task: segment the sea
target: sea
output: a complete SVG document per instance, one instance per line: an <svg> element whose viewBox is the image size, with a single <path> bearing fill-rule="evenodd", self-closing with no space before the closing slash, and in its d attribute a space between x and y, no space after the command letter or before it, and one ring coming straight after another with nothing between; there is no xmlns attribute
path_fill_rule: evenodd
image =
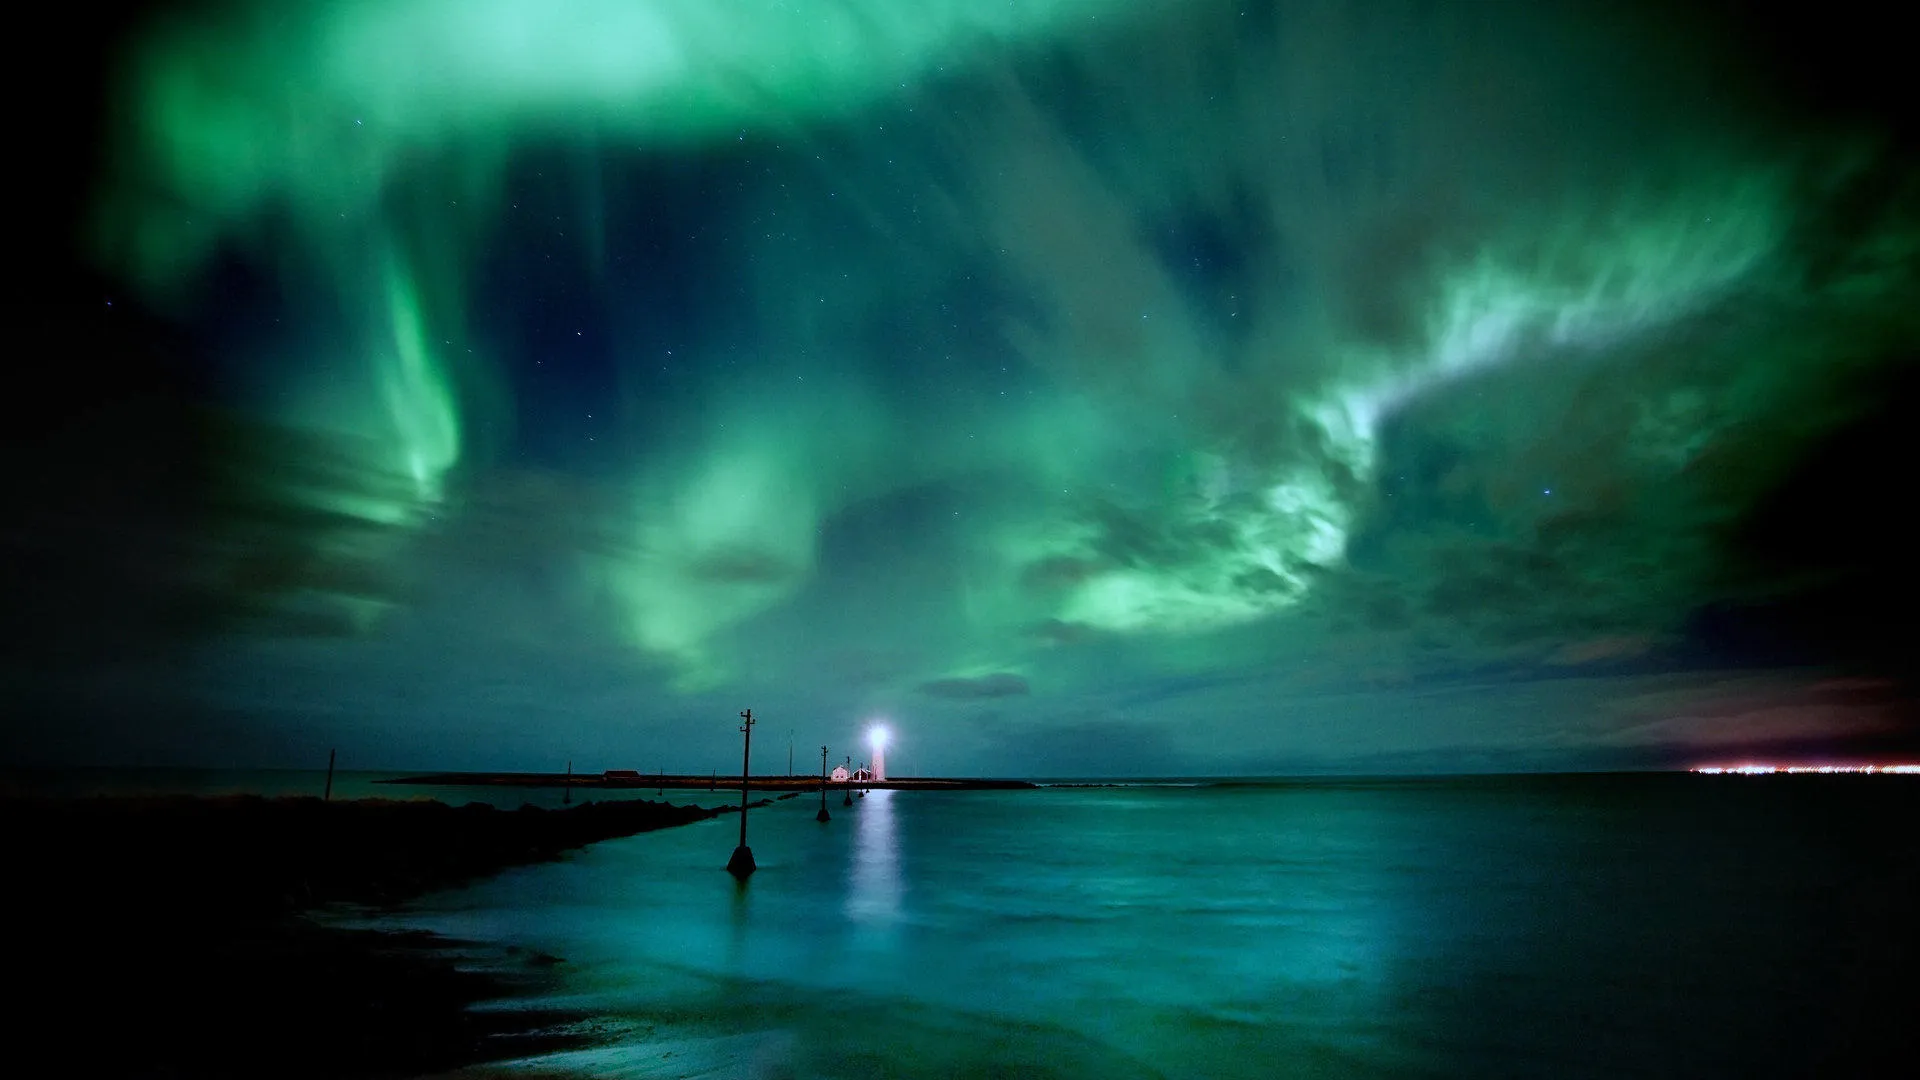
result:
<svg viewBox="0 0 1920 1080"><path fill-rule="evenodd" d="M743 885L724 871L740 827L734 816L593 845L558 862L522 867L365 921L558 956L545 989L486 1008L554 1007L590 1016L591 1047L477 1069L471 1077L1531 1077L1904 1075L1919 1047L1920 777L1622 775L1059 783L1030 790L832 792L823 824L811 793L751 812L746 827L758 870ZM557 792L400 790L454 801L557 802ZM397 792L358 774L336 778L335 797ZM726 793L666 792L668 801L721 805Z"/></svg>

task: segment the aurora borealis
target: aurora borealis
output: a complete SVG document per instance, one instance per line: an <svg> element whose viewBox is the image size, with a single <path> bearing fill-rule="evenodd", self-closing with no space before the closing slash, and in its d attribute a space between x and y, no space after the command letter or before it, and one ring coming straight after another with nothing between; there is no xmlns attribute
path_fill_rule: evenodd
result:
<svg viewBox="0 0 1920 1080"><path fill-rule="evenodd" d="M877 715L900 732L895 771L1080 775L1684 765L1743 754L1880 756L1914 749L1905 432L1920 325L1920 194L1906 121L1859 77L1835 89L1832 49L1714 7L1066 0L1020 2L287 0L138 11L99 67L55 258L71 266L22 317L72 347L65 381L16 452L9 680L22 713L8 749L27 759L279 765L347 747L355 760L392 767L551 768L567 758L696 772L725 761L740 707L809 744L845 742Z"/></svg>

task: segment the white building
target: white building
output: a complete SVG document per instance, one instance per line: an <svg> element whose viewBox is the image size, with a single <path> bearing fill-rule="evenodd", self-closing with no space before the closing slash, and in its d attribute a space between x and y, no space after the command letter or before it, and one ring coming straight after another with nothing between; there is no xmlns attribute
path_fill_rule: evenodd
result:
<svg viewBox="0 0 1920 1080"><path fill-rule="evenodd" d="M845 766L836 766L829 775L830 782L835 783L847 783L850 779L850 774L848 770Z"/></svg>

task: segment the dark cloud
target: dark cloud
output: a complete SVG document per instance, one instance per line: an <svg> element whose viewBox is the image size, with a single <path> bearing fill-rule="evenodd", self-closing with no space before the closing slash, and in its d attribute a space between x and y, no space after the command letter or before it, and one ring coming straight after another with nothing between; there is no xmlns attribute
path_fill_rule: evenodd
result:
<svg viewBox="0 0 1920 1080"><path fill-rule="evenodd" d="M1081 714L1048 717L1041 723L1018 723L997 718L980 725L980 732L995 749L988 758L995 773L1032 778L1089 777L1160 777L1189 775L1196 771L1193 760L1178 750L1166 730L1159 724L1117 716Z"/></svg>
<svg viewBox="0 0 1920 1080"><path fill-rule="evenodd" d="M1654 644L1648 638L1628 635L1600 637L1568 642L1546 657L1544 663L1554 666L1578 666L1635 657L1644 654Z"/></svg>
<svg viewBox="0 0 1920 1080"><path fill-rule="evenodd" d="M1029 683L1024 677L1010 673L995 673L978 677L937 679L922 683L918 688L919 692L935 697L961 700L990 699L1026 695L1030 693Z"/></svg>
<svg viewBox="0 0 1920 1080"><path fill-rule="evenodd" d="M1055 619L1051 619L1029 628L1029 634L1035 640L1045 645L1066 645L1084 641L1097 635L1099 632L1083 624Z"/></svg>
<svg viewBox="0 0 1920 1080"><path fill-rule="evenodd" d="M1669 763L1700 764L1703 757L1722 758L1781 749L1793 753L1843 754L1865 748L1883 751L1900 746L1909 752L1920 743L1920 732L1915 726L1911 700L1897 682L1884 679L1836 678L1790 678L1769 674L1745 674L1626 696L1608 709L1620 722L1599 735L1599 742L1664 755Z"/></svg>
<svg viewBox="0 0 1920 1080"><path fill-rule="evenodd" d="M776 553L748 548L731 548L713 552L696 562L690 569L690 573L707 580L724 583L774 583L791 580L798 576L800 569Z"/></svg>

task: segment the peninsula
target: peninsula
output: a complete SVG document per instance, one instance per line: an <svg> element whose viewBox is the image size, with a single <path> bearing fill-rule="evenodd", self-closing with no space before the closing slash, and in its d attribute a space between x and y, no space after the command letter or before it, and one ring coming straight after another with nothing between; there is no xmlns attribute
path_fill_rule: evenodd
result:
<svg viewBox="0 0 1920 1080"><path fill-rule="evenodd" d="M737 791L741 785L740 775L717 772L706 774L674 774L619 769L587 774L503 772L448 772L384 779L375 783L409 786L438 786L568 788L584 791L633 789ZM900 789L905 790L998 790L1033 789L1039 785L1023 780L979 778L914 778L825 783L828 790ZM775 791L816 791L823 785L819 775L755 775L748 780L749 789Z"/></svg>

